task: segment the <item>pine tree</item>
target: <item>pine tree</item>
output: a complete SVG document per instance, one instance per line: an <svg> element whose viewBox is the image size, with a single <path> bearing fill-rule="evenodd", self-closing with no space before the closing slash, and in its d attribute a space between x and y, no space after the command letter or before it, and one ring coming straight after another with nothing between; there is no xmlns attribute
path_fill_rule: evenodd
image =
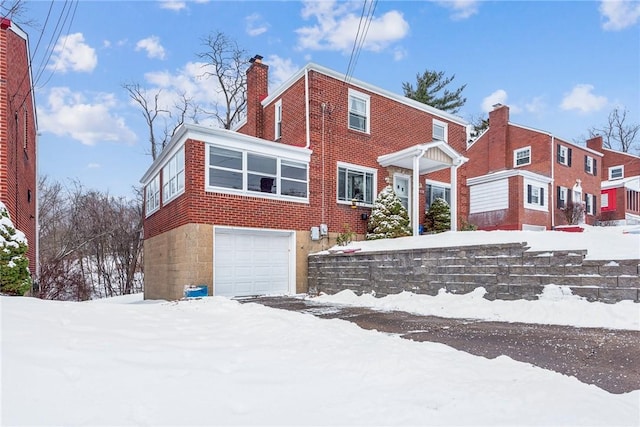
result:
<svg viewBox="0 0 640 427"><path fill-rule="evenodd" d="M449 204L443 198L436 198L425 215L425 225L427 231L438 233L450 230L451 226L451 216Z"/></svg>
<svg viewBox="0 0 640 427"><path fill-rule="evenodd" d="M28 248L26 239L23 233L16 229L4 204L0 201L0 292L11 295L24 295L31 287L31 280L28 268L29 261L25 254Z"/></svg>
<svg viewBox="0 0 640 427"><path fill-rule="evenodd" d="M412 234L409 226L410 222L407 210L403 205L393 190L391 186L386 186L379 194L374 203L368 225L368 232L365 239L370 240L408 236Z"/></svg>

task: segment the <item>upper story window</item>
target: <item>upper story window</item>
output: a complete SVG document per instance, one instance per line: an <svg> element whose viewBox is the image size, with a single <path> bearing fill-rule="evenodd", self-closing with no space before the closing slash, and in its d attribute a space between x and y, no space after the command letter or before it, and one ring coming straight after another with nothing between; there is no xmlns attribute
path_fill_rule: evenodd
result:
<svg viewBox="0 0 640 427"><path fill-rule="evenodd" d="M184 191L185 177L184 146L182 146L167 163L162 170L163 188L163 203L166 203Z"/></svg>
<svg viewBox="0 0 640 427"><path fill-rule="evenodd" d="M571 162L572 152L571 148L566 147L558 144L557 149L557 162L564 165L569 166L571 166Z"/></svg>
<svg viewBox="0 0 640 427"><path fill-rule="evenodd" d="M525 186L524 184L525 194L525 208L544 211L548 211L548 204L545 189L548 185L538 182L529 180L525 180Z"/></svg>
<svg viewBox="0 0 640 427"><path fill-rule="evenodd" d="M585 156L585 172L592 175L597 175L597 163L596 159L590 156Z"/></svg>
<svg viewBox="0 0 640 427"><path fill-rule="evenodd" d="M282 100L278 100L275 105L275 131L274 129L275 140L277 140L281 138L282 134Z"/></svg>
<svg viewBox="0 0 640 427"><path fill-rule="evenodd" d="M349 117L349 121L348 125L349 129L355 130L367 133L370 131L370 98L368 95L349 89L348 99L349 111L348 109Z"/></svg>
<svg viewBox="0 0 640 427"><path fill-rule="evenodd" d="M337 197L339 202L346 202L351 203L355 200L367 204L373 204L374 198L377 173L375 169L367 168L353 165L338 163L338 180Z"/></svg>
<svg viewBox="0 0 640 427"><path fill-rule="evenodd" d="M448 141L448 124L434 119L432 125L432 137L434 141L438 140L439 141Z"/></svg>
<svg viewBox="0 0 640 427"><path fill-rule="evenodd" d="M531 164L531 147L527 147L515 150L514 151L514 167L524 166Z"/></svg>
<svg viewBox="0 0 640 427"><path fill-rule="evenodd" d="M306 199L308 192L308 164L277 157L224 148L210 145L208 149L208 167L207 186L215 189L230 190L231 192L250 193L265 195L269 194L285 198L293 197Z"/></svg>
<svg viewBox="0 0 640 427"><path fill-rule="evenodd" d="M145 187L145 211L147 216L154 212L159 208L160 204L160 178L157 174L152 181Z"/></svg>
<svg viewBox="0 0 640 427"><path fill-rule="evenodd" d="M623 164L618 166L610 167L609 170L609 180L619 179L624 178L624 168Z"/></svg>

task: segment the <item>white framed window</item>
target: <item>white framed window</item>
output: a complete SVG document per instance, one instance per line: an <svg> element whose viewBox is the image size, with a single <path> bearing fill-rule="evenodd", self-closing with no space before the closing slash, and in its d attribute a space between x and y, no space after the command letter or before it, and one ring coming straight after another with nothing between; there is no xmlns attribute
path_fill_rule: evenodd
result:
<svg viewBox="0 0 640 427"><path fill-rule="evenodd" d="M522 148L514 150L514 167L518 167L527 165L531 164L531 146Z"/></svg>
<svg viewBox="0 0 640 427"><path fill-rule="evenodd" d="M306 201L308 193L308 164L288 159L216 146L208 144L207 159L207 190L256 195L267 197L302 199Z"/></svg>
<svg viewBox="0 0 640 427"><path fill-rule="evenodd" d="M448 141L448 124L439 120L433 119L432 128L432 137L434 141Z"/></svg>
<svg viewBox="0 0 640 427"><path fill-rule="evenodd" d="M529 209L544 211L548 211L548 204L547 200L548 196L546 190L549 185L538 182L531 180L524 180L524 187L525 193L524 195L525 199L524 208Z"/></svg>
<svg viewBox="0 0 640 427"><path fill-rule="evenodd" d="M372 206L376 192L376 183L377 171L374 169L338 162L338 170L337 201L345 203L353 203L353 201L363 203Z"/></svg>
<svg viewBox="0 0 640 427"><path fill-rule="evenodd" d="M562 145L558 145L557 148L557 162L564 165L569 166L571 166L571 160L572 152L571 148Z"/></svg>
<svg viewBox="0 0 640 427"><path fill-rule="evenodd" d="M158 173L153 179L145 188L145 212L146 216L147 216L159 209L160 203L160 177Z"/></svg>
<svg viewBox="0 0 640 427"><path fill-rule="evenodd" d="M370 133L370 96L351 89L348 90L348 127L350 129L366 133Z"/></svg>
<svg viewBox="0 0 640 427"><path fill-rule="evenodd" d="M557 189L557 208L562 209L566 207L568 202L568 190L566 187L558 186Z"/></svg>
<svg viewBox="0 0 640 427"><path fill-rule="evenodd" d="M618 165L620 166L615 166L611 167L608 169L609 173L609 180L619 179L624 178L624 165Z"/></svg>
<svg viewBox="0 0 640 427"><path fill-rule="evenodd" d="M277 140L281 138L282 134L282 101L281 99L276 102L275 107L275 119L274 130L275 140Z"/></svg>
<svg viewBox="0 0 640 427"><path fill-rule="evenodd" d="M449 205L451 202L451 185L447 183L444 183L436 181L427 180L425 181L426 187L426 207L427 211L429 208L437 198L443 198Z"/></svg>
<svg viewBox="0 0 640 427"><path fill-rule="evenodd" d="M185 179L185 170L184 147L183 145L169 160L162 170L163 190L162 188L163 204L167 203L184 191Z"/></svg>
<svg viewBox="0 0 640 427"><path fill-rule="evenodd" d="M595 195L589 194L590 193L585 193L585 213L588 215L595 215L596 208L595 203L596 205L596 200Z"/></svg>
<svg viewBox="0 0 640 427"><path fill-rule="evenodd" d="M585 172L592 175L597 175L597 160L594 158L590 156L585 156Z"/></svg>
<svg viewBox="0 0 640 427"><path fill-rule="evenodd" d="M609 193L601 193L601 208L608 208L609 206Z"/></svg>
<svg viewBox="0 0 640 427"><path fill-rule="evenodd" d="M394 191L409 214L409 217L411 217L411 190L410 188L411 178L409 175L401 174L394 174L393 179L393 187Z"/></svg>

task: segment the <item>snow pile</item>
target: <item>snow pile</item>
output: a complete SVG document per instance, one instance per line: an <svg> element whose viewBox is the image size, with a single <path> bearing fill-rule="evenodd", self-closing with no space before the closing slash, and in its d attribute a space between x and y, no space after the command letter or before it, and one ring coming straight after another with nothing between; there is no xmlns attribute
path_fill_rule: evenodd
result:
<svg viewBox="0 0 640 427"><path fill-rule="evenodd" d="M359 241L351 242L345 249L356 248L363 252L370 251L393 250L427 248L526 242L531 251L588 250L586 259L593 260L609 260L640 259L640 234L631 233L638 227L621 226L609 227L594 227L586 225L581 225L585 231L580 233L557 231L470 231L448 232L435 234L369 241Z"/></svg>
<svg viewBox="0 0 640 427"><path fill-rule="evenodd" d="M254 304L243 304L220 297L168 303L144 304L119 303L106 304L46 301L20 297L0 299L2 326L2 425L126 426L131 425L201 426L206 425L481 425L485 426L542 425L640 425L640 390L616 396L576 379L502 357L487 359L461 352L441 344L416 342L362 329L344 320L323 320L307 314L277 310ZM451 300L440 311L453 310L462 298L446 294L440 301ZM474 303L482 302L480 295L473 294Z"/></svg>
<svg viewBox="0 0 640 427"><path fill-rule="evenodd" d="M321 295L308 300L322 303L341 304L368 307L380 310L393 310L410 312L415 314L436 316L448 318L462 318L497 321L565 325L581 327L592 327L618 329L640 330L640 304L629 301L622 301L615 304L588 301L579 296L573 295L568 286L547 285L537 301L517 300L510 301L500 300L491 301L484 298L486 291L482 286L467 294L451 294L442 289L437 296L433 296L404 292L377 298L370 294L357 295L349 290L342 291L334 295Z"/></svg>

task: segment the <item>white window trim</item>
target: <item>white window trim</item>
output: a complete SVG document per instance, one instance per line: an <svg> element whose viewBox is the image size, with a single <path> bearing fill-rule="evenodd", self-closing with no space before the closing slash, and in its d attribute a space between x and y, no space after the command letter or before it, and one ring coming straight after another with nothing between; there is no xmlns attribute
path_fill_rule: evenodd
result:
<svg viewBox="0 0 640 427"><path fill-rule="evenodd" d="M594 175L594 160L596 160L592 157L587 155L586 157L587 159L586 163L587 167L586 173L593 175Z"/></svg>
<svg viewBox="0 0 640 427"><path fill-rule="evenodd" d="M442 187L450 190L450 195L451 193L451 184L449 183L434 180L426 179L425 180L425 186L424 190L425 198L425 204L429 202L426 199L427 195L428 197L427 190L427 185ZM451 201L447 201L448 204Z"/></svg>
<svg viewBox="0 0 640 427"><path fill-rule="evenodd" d="M559 145L559 148L560 154L563 158L565 160L560 160L558 159L560 164L567 166L568 164L568 151L569 153L568 147L567 147L563 145Z"/></svg>
<svg viewBox="0 0 640 427"><path fill-rule="evenodd" d="M185 177L186 171L185 148L182 144L167 161L162 168L162 186L161 190L162 198L162 205L164 206L184 193L185 189L186 175ZM174 176L165 176L165 172L170 165L174 160L176 164L175 176L176 180L176 191L172 194L170 190L165 194L164 188ZM181 188L177 179L181 171L183 175L183 180ZM182 153L182 163L177 165L177 158L179 153Z"/></svg>
<svg viewBox="0 0 640 427"><path fill-rule="evenodd" d="M283 157L268 153L269 154L243 150L242 148L232 147L226 145L210 144L205 144L205 191L223 194L240 195L266 199L281 200L291 201L301 203L309 203L309 163L300 159ZM209 171L211 167L210 162L210 148L214 147L240 152L242 155L242 170L234 170L242 174L242 189L233 189L211 185ZM247 158L249 154L265 157L275 158L277 163L276 168L276 176L278 193L265 193L248 190L248 162ZM281 183L282 178L281 173L282 161L306 165L306 197L298 197L279 194L282 188ZM296 181L295 179L285 177L284 179Z"/></svg>
<svg viewBox="0 0 640 427"><path fill-rule="evenodd" d="M275 112L274 116L275 116L274 130L275 140L279 140L281 138L282 134L282 99L281 99L276 102L275 107Z"/></svg>
<svg viewBox="0 0 640 427"><path fill-rule="evenodd" d="M160 207L160 174L156 174L156 176L149 182L145 188L145 216L147 217L158 210ZM151 195L153 198L149 199Z"/></svg>
<svg viewBox="0 0 640 427"><path fill-rule="evenodd" d="M410 175L399 173L394 173L393 178L393 188L395 191L396 183L396 178L407 179L407 211L410 219L411 218L412 206L412 191L411 186L412 180Z"/></svg>
<svg viewBox="0 0 640 427"><path fill-rule="evenodd" d="M609 167L608 170L608 174L609 180L620 179L624 178L624 165L616 165L618 166ZM619 177L613 178L612 175L612 171L619 169L621 170L621 176Z"/></svg>
<svg viewBox="0 0 640 427"><path fill-rule="evenodd" d="M546 183L533 180L527 180L525 179L523 183L524 191L524 208L534 210L548 212L549 189L549 185ZM528 185L540 189L544 189L544 194L542 198L542 204L538 203L536 204L528 202Z"/></svg>
<svg viewBox="0 0 640 427"><path fill-rule="evenodd" d="M348 89L348 97L347 101L348 105L347 112L347 128L353 131L360 132L368 134L370 133L370 124L371 120L370 107L370 96L352 89ZM351 105L350 98L352 97L359 98L365 102L365 130L355 129L350 126L350 121Z"/></svg>
<svg viewBox="0 0 640 427"><path fill-rule="evenodd" d="M525 147L514 150L513 155L513 162L514 168L526 166L531 164L531 159L532 155L531 146L526 146L528 147ZM528 161L529 162L518 165L517 162L517 155L522 152L526 152L524 151L529 151Z"/></svg>
<svg viewBox="0 0 640 427"><path fill-rule="evenodd" d="M595 208L594 203L595 199L595 195L590 194L585 192L585 196L587 200L585 200L585 214L590 215L595 215Z"/></svg>
<svg viewBox="0 0 640 427"><path fill-rule="evenodd" d="M435 119L433 119L432 124L432 140L436 140L434 136L434 132L433 131L436 125L444 128L444 141L448 143L448 123Z"/></svg>
<svg viewBox="0 0 640 427"><path fill-rule="evenodd" d="M372 173L373 175L372 203L358 202L360 206L372 207L376 199L378 194L377 187L377 175L378 171L377 169L349 163L343 162L337 162L336 173L336 203L344 205L352 205L352 201L346 201L340 200L338 194L339 190L338 186L339 178L338 180L339 168L346 168L350 170L367 173Z"/></svg>
<svg viewBox="0 0 640 427"><path fill-rule="evenodd" d="M560 201L564 202L564 206L557 206L560 208L566 208L568 201L568 188L561 186L560 187Z"/></svg>

